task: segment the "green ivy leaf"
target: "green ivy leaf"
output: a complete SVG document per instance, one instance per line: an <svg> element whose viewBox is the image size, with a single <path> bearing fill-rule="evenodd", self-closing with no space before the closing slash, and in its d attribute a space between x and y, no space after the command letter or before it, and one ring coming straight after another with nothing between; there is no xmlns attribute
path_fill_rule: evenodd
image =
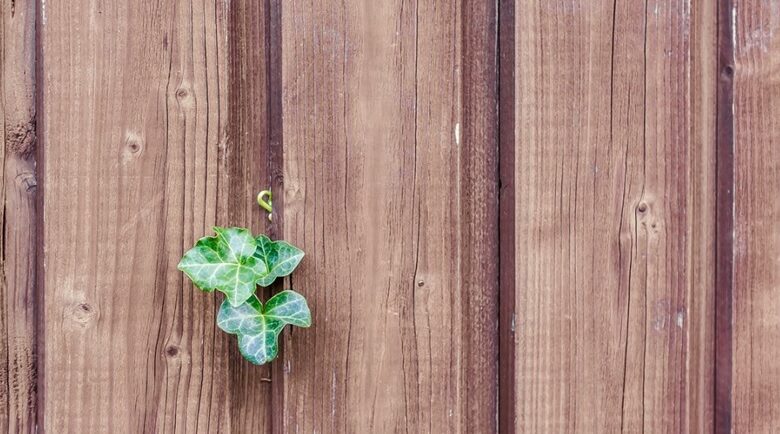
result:
<svg viewBox="0 0 780 434"><path fill-rule="evenodd" d="M278 356L278 336L287 324L303 327L311 326L311 315L305 299L299 294L289 290L276 294L264 306L255 295L256 285L269 286L278 278L291 274L305 255L301 250L283 241L272 241L266 236L253 237L249 231L243 228L228 228L214 227L216 236L201 238L193 248L186 252L178 266L200 289L210 292L216 290L224 293L226 297L219 310L217 321L219 327L228 333L237 335L241 354L254 364L265 364Z"/></svg>
<svg viewBox="0 0 780 434"><path fill-rule="evenodd" d="M254 257L265 264L267 272L260 276L257 283L261 286L266 287L271 285L276 278L286 276L292 273L304 256L304 252L296 247L284 241L271 241L266 235L261 235L256 238L257 248Z"/></svg>
<svg viewBox="0 0 780 434"><path fill-rule="evenodd" d="M200 239L193 248L187 251L178 265L178 269L185 273L198 287L205 291L210 292L216 289L224 293L231 305L238 306L242 304L254 294L257 282L261 277L269 274L266 262L259 260L254 256L257 249L257 243L248 230L241 228L228 228L214 227L216 237L205 237Z"/></svg>
<svg viewBox="0 0 780 434"><path fill-rule="evenodd" d="M278 354L278 337L285 325L289 324L301 327L309 327L311 323L311 316L307 303L303 296L291 290L285 290L272 297L264 307L254 294L244 303L238 306L233 306L227 301L221 305L217 319L218 326L225 332L238 335L239 348L243 356L252 363L260 365L272 361Z"/></svg>
<svg viewBox="0 0 780 434"><path fill-rule="evenodd" d="M265 306L264 311L265 317L274 320L300 327L307 328L311 326L311 315L305 298L301 295L291 290L287 290L279 293L269 299Z"/></svg>

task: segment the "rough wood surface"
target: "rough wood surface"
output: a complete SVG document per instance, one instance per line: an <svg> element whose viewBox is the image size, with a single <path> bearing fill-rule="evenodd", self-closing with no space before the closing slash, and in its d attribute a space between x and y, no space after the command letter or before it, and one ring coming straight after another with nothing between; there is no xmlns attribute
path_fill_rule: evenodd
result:
<svg viewBox="0 0 780 434"><path fill-rule="evenodd" d="M39 23L42 106L38 120L43 156L43 195L44 327L43 428L48 432L210 432L229 430L238 417L228 416L233 396L226 390L251 374L238 374L230 380L229 365L237 365L236 354L228 358L228 337L215 327L216 295L197 292L175 268L181 254L216 223L226 182L244 183L231 177L226 137L228 80L226 2L40 2Z"/></svg>
<svg viewBox="0 0 780 434"><path fill-rule="evenodd" d="M780 205L778 198L780 187L780 119L777 105L780 100L780 82L777 77L780 59L780 3L756 0L733 2L730 12L734 49L733 121L734 129L734 252L733 334L732 425L733 432L772 433L780 431L780 350L777 343L780 338L780 302L777 295L780 284Z"/></svg>
<svg viewBox="0 0 780 434"><path fill-rule="evenodd" d="M497 282L495 144L495 53L481 51L495 48L495 10L481 2L348 1L343 4L291 1L282 7L284 179L284 237L308 252L291 284L309 298L313 311L313 329L293 331L285 343L283 363L284 398L283 432L470 432L495 430L496 326Z"/></svg>
<svg viewBox="0 0 780 434"><path fill-rule="evenodd" d="M453 252L449 252L449 246L444 244L443 251L458 268L462 305L460 309L461 321L456 333L460 333L463 347L460 363L461 418L459 427L465 432L491 432L497 430L498 395L499 247L498 108L499 77L497 45L498 32L497 3L492 1L464 0L458 5L461 9L460 28L456 33L462 42L459 51L462 64L459 80L460 125L456 128L459 165L452 170L459 171L459 211L453 219L458 222L459 240ZM428 181L435 186L437 173L433 173ZM430 73L429 79L435 83L436 71ZM432 193L428 200L435 201L437 197ZM429 236L429 242L436 242L435 236Z"/></svg>
<svg viewBox="0 0 780 434"><path fill-rule="evenodd" d="M684 403L678 407L685 419L684 432L698 433L713 432L714 420L715 360L716 356L715 333L715 315L717 243L717 196L716 192L717 164L717 121L718 105L716 85L718 78L718 35L719 31L718 2L714 0L691 2L690 17L690 70L688 103L690 124L690 151L688 156L690 183L686 200L688 204L687 231L686 235L690 272L686 297L688 324L686 343L686 386Z"/></svg>
<svg viewBox="0 0 780 434"><path fill-rule="evenodd" d="M265 213L256 203L254 199L258 192L272 187L271 178L271 168L268 149L272 122L269 107L269 61L271 51L269 33L270 12L267 1L235 0L230 2L228 32L219 36L228 39L229 51L226 55L229 78L227 140L227 146L222 150L226 165L225 170L220 169L219 194L220 205L217 220L221 225L247 226L255 233L265 232L269 229ZM230 378L229 388L230 414L232 430L239 433L268 432L272 429L272 372L269 366L257 367L247 363L239 353L235 337L228 337ZM279 208L278 194L274 202L275 208Z"/></svg>
<svg viewBox="0 0 780 434"><path fill-rule="evenodd" d="M498 427L501 433L515 432L516 416L515 369L515 304L516 300L515 215L515 157L516 153L515 136L515 0L499 0L499 22L498 43L499 65L499 96L498 100L499 114L499 160L498 169L500 181L499 204L499 337L498 410Z"/></svg>
<svg viewBox="0 0 780 434"><path fill-rule="evenodd" d="M13 0L0 2L0 198L0 432L776 432L780 431L779 301L780 204L780 129L777 118L780 6L769 0L531 1L417 0L317 2L312 0L94 1ZM308 253L297 273L284 282L309 297L315 327L285 331L280 359L270 366L255 367L242 360L233 338L216 329L215 312L222 297L197 291L175 267L182 253L216 224L244 226L292 241ZM253 202L258 190L274 189L274 223Z"/></svg>
<svg viewBox="0 0 780 434"><path fill-rule="evenodd" d="M0 247L0 432L36 432L37 388L36 330L38 310L36 306L36 200L38 184L35 163L36 149L35 100L35 26L36 2L24 0L0 3L0 78L0 133L4 143L0 148L0 167L2 171L0 178L0 220L2 224L2 243Z"/></svg>
<svg viewBox="0 0 780 434"><path fill-rule="evenodd" d="M715 434L728 434L732 432L732 413L733 347L734 245L734 124L733 111L734 41L733 30L734 17L733 0L719 1L717 9L718 19L717 42L718 56L717 102L716 197L716 260L714 273L716 285L715 293L714 368L714 411L713 425Z"/></svg>
<svg viewBox="0 0 780 434"><path fill-rule="evenodd" d="M694 62L712 63L690 49L701 49L700 30L690 26L715 17L699 4L693 12L686 1L619 2L610 1L542 3L524 0L515 2L515 198L516 304L515 321L516 429L525 432L686 432L690 426L703 426L712 392L705 390L712 372L703 360L711 357L704 327L712 327L707 304L712 301L713 282L700 273L712 263L712 243L712 196L700 194L712 180L713 139L711 131L692 131L694 127L713 128L711 96L703 95L700 80L713 77Z"/></svg>

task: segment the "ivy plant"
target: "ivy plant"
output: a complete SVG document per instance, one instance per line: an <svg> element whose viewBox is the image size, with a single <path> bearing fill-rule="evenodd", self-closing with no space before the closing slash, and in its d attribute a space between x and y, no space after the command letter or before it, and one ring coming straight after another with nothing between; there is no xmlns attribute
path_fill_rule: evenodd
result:
<svg viewBox="0 0 780 434"><path fill-rule="evenodd" d="M194 247L185 253L177 267L185 273L197 287L206 292L219 291L225 295L225 300L220 307L216 324L225 332L237 335L241 354L253 364L263 364L271 361L278 355L278 336L287 324L305 328L311 326L311 315L305 297L291 290L285 290L273 296L263 305L256 294L257 286L268 287L278 278L290 275L304 257L303 251L284 241L273 241L264 235L254 236L245 228L229 227L214 227L215 236L200 238Z"/></svg>
<svg viewBox="0 0 780 434"><path fill-rule="evenodd" d="M278 353L278 337L285 325L289 324L305 328L311 326L311 319L306 300L299 294L290 290L286 290L271 297L264 306L254 294L246 302L238 306L234 306L227 301L223 302L218 314L217 324L224 331L238 336L239 348L244 357L255 364L263 364L274 359Z"/></svg>

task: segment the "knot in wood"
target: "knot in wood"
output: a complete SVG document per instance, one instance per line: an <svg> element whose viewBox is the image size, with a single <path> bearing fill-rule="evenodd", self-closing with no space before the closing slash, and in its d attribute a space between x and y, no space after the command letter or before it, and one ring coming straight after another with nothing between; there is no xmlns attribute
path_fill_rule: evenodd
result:
<svg viewBox="0 0 780 434"><path fill-rule="evenodd" d="M180 351L179 347L175 345L170 345L166 347L165 352L166 356L170 358L174 358L178 356Z"/></svg>
<svg viewBox="0 0 780 434"><path fill-rule="evenodd" d="M83 303L78 303L72 307L71 312L71 318L77 323L83 326L85 326L92 322L97 318L98 314L97 309L93 306L85 302L81 302Z"/></svg>

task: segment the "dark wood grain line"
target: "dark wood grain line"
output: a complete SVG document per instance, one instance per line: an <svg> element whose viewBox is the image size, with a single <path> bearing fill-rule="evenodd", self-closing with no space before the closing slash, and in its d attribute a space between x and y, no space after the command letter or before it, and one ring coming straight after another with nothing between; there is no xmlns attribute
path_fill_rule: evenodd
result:
<svg viewBox="0 0 780 434"><path fill-rule="evenodd" d="M731 432L732 418L732 395L733 338L732 318L733 292L734 194L734 143L733 80L735 71L733 38L731 25L733 0L719 1L718 20L718 66L720 74L717 86L717 100L718 112L717 116L716 187L716 233L715 308L715 335L714 414L715 420L714 429L717 434Z"/></svg>
<svg viewBox="0 0 780 434"><path fill-rule="evenodd" d="M268 125L269 141L268 145L267 172L268 181L274 193L273 202L273 223L269 229L272 237L279 237L283 232L283 171L283 154L282 101L282 60L281 11L283 2L279 0L266 0L266 15L265 19L266 33L267 76L268 114Z"/></svg>
<svg viewBox="0 0 780 434"><path fill-rule="evenodd" d="M269 1L239 0L231 3L228 35L230 51L229 72L229 150L227 154L226 195L225 224L250 227L254 233L265 233L273 235L275 224L269 224L266 212L255 203L255 196L261 191L269 188L273 189L274 223L281 217L278 211L280 190L268 182L272 177L271 145L274 129L269 103L270 99L269 10ZM237 432L272 432L272 398L274 391L272 376L273 365L253 366L241 356L237 348L237 341L230 337L231 400L230 413L233 430ZM258 294L264 301L270 296L271 290L258 288Z"/></svg>
<svg viewBox="0 0 780 434"><path fill-rule="evenodd" d="M499 56L499 92L498 96L499 112L499 157L498 161L500 182L498 223L499 227L499 326L498 427L500 433L509 433L514 431L516 405L515 400L515 354L514 331L515 283L515 191L514 187L515 157L515 93L514 85L515 57L515 23L514 18L515 0L499 0L498 50Z"/></svg>
<svg viewBox="0 0 780 434"><path fill-rule="evenodd" d="M468 431L496 432L497 428L498 357L499 347L498 321L499 301L499 146L498 123L498 42L497 1L470 0L463 3L462 53L463 65L462 89L463 125L461 159L462 198L464 214L462 226L461 277L463 285L463 318L467 318L461 329L466 350L462 372L464 383L461 389L465 403L461 425Z"/></svg>
<svg viewBox="0 0 780 434"><path fill-rule="evenodd" d="M45 315L45 270L43 256L45 244L43 215L45 191L46 186L44 181L46 172L45 155L45 143L39 133L36 138L37 142L36 155L36 167L39 183L35 205L36 211L34 222L37 236L35 248L36 256L41 259L36 262L35 271L35 284L36 290L34 296L36 307L35 313L36 335L36 392L35 428L42 432L45 425L46 397L45 381L46 377L45 360L45 340L46 336ZM42 24L40 7L35 7L35 43L34 47L35 55L35 77L39 79L43 76L45 63L42 53ZM42 114L45 101L42 86L36 86L34 95L36 112L36 130L41 131L46 127Z"/></svg>
<svg viewBox="0 0 780 434"><path fill-rule="evenodd" d="M269 133L267 168L267 180L273 192L273 221L269 228L269 235L274 239L280 239L284 233L283 221L284 217L284 178L282 110L282 48L281 17L283 4L282 0L265 0L266 6L265 24L267 31L266 45L267 67L268 129ZM288 327L280 337L279 355L271 367L271 417L270 422L271 432L278 433L284 432L284 423L286 404L284 365L285 357L285 347L290 343L290 332ZM274 283L270 292L275 293L292 286L294 275Z"/></svg>

